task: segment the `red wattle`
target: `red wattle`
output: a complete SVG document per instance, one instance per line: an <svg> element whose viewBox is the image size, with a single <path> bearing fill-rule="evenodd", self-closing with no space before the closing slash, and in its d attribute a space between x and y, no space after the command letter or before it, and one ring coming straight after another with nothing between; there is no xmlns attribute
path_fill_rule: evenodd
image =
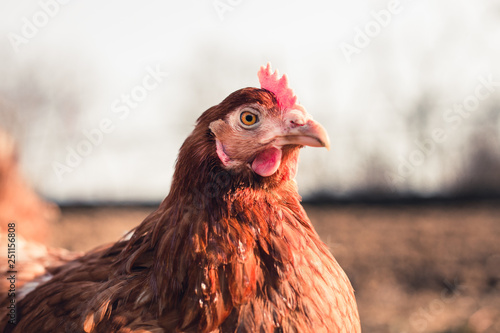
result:
<svg viewBox="0 0 500 333"><path fill-rule="evenodd" d="M267 177L273 175L278 169L281 163L282 154L281 149L275 148L274 146L263 151L257 155L252 164L252 169L258 174L263 177Z"/></svg>

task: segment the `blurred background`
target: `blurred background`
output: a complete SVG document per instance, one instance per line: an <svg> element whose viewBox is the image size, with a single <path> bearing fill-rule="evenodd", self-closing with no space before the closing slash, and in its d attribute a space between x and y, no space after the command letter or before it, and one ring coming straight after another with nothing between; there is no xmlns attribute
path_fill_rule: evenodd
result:
<svg viewBox="0 0 500 333"><path fill-rule="evenodd" d="M500 107L500 3L491 0L463 1L375 1L255 1L235 0L138 1L3 0L0 5L0 158L0 216L43 226L45 243L74 250L87 250L103 242L116 240L127 230L138 224L168 193L177 152L200 114L239 88L258 85L257 70L269 61L282 73L286 73L300 102L329 132L333 150L303 149L297 181L312 221L354 283L365 332L500 332Z"/></svg>

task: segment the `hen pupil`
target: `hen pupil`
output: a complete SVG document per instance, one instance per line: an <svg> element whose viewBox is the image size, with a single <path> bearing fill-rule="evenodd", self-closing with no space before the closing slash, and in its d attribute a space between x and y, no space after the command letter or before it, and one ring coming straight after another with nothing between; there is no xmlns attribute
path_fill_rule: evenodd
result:
<svg viewBox="0 0 500 333"><path fill-rule="evenodd" d="M253 121L253 117L255 116L249 115L246 116L246 121L250 123L251 122Z"/></svg>

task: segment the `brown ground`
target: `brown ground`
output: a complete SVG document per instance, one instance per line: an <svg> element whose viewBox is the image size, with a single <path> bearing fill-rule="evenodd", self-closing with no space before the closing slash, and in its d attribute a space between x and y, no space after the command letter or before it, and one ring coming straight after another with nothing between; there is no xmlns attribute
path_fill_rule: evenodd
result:
<svg viewBox="0 0 500 333"><path fill-rule="evenodd" d="M500 202L446 205L380 206L353 205L329 207L305 206L318 232L348 274L355 287L364 333L455 332L500 332ZM50 245L75 250L88 250L98 245L116 240L142 220L153 208L108 208L67 208L62 210L62 219L53 228Z"/></svg>

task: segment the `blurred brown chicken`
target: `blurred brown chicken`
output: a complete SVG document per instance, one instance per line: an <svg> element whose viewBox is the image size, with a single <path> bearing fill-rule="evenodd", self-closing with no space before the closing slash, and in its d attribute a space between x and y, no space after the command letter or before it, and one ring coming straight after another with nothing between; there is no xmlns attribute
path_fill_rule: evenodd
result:
<svg viewBox="0 0 500 333"><path fill-rule="evenodd" d="M46 202L35 193L24 179L19 169L16 145L13 138L6 132L0 128L0 244L2 249L7 249L7 237L10 225L14 226L11 230L15 236L15 252L12 258L17 268L16 281L16 287L22 287L25 283L45 274L47 266L59 265L76 257L64 249L49 249L43 244L46 240L51 225L59 216L59 211L56 205ZM9 281L2 276L0 283L0 293L5 296L10 288ZM8 270L7 252L4 260L0 260L0 271L4 273Z"/></svg>
<svg viewBox="0 0 500 333"><path fill-rule="evenodd" d="M170 192L159 208L133 230L130 238L93 251L65 265L49 269L51 275L17 304L17 324L8 326L7 332L360 332L359 317L352 287L344 272L319 238L301 205L294 179L300 150L302 146L329 147L329 139L324 129L298 104L284 77L279 79L277 73L271 74L269 65L258 73L262 89L247 88L236 91L201 115L194 130L181 147Z"/></svg>
<svg viewBox="0 0 500 333"><path fill-rule="evenodd" d="M1 232L6 232L8 223L12 222L16 223L18 230L18 234L31 241L44 242L47 236L49 223L58 217L59 213L57 206L44 201L31 189L23 178L19 169L17 152L14 140L4 131L0 127L0 228Z"/></svg>

